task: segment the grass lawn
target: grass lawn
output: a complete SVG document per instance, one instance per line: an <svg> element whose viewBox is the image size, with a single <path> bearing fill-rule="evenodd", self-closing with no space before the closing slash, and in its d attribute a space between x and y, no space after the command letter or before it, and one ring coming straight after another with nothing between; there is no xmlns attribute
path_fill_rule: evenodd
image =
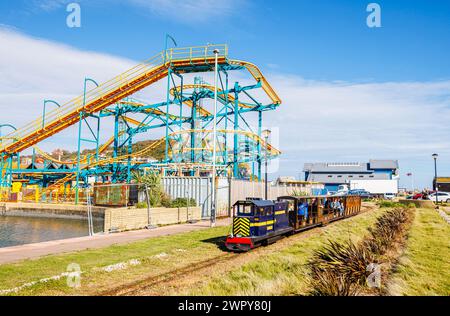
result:
<svg viewBox="0 0 450 316"><path fill-rule="evenodd" d="M377 209L335 224L320 230L315 233L280 251L262 256L256 260L243 265L226 274L220 274L209 280L203 281L201 285L196 284L193 288L175 294L200 295L219 295L223 296L236 295L306 295L309 289L306 263L311 256L313 251L318 248L329 239L338 241L342 241L347 239L358 240L367 233L367 230L386 209Z"/></svg>
<svg viewBox="0 0 450 316"><path fill-rule="evenodd" d="M60 275L65 272L69 264L74 263L80 265L82 271L81 288L71 288L66 285L67 277L34 284L9 295L94 295L110 289L191 265L195 263L220 256L225 253L217 245L217 240L228 233L229 227L219 227L175 235L154 238L129 244L46 257L13 264L0 265L0 291L19 287L29 282L34 282L47 278ZM311 256L312 252L329 239L340 241L350 238L356 240L367 234L367 230L386 209L382 208L318 229L303 233L269 246L239 257L234 266L221 269L219 265L211 269L211 273L207 273L181 286L164 290L163 294L210 295L301 295L308 294L308 271L305 264ZM450 248L449 239L450 227L439 215L436 211L419 209L417 213L409 237L406 250L395 273L393 273L389 287L392 294L409 295L450 295L450 281L449 268ZM118 266L113 267L109 273L101 268L128 262L139 262L122 269Z"/></svg>
<svg viewBox="0 0 450 316"><path fill-rule="evenodd" d="M410 231L405 251L394 274L392 276L389 288L390 294L397 295L450 295L450 226L435 210L429 209L418 209L415 218L413 225Z"/></svg>
<svg viewBox="0 0 450 316"><path fill-rule="evenodd" d="M82 271L81 288L74 289L67 286L67 278L41 283L25 288L17 293L11 295L84 295L95 294L110 287L134 281L146 276L157 275L197 261L215 257L224 253L210 239L216 239L227 234L229 227L218 227L209 229L169 236L153 238L143 241L136 242L125 245L116 245L101 249L89 250L67 254L54 255L35 260L27 260L19 263L0 265L0 290L11 289L27 283L59 275L65 272L69 264L74 263L80 265ZM103 267L129 261L134 259L139 260L140 264L132 266L126 269L109 272L98 270Z"/></svg>

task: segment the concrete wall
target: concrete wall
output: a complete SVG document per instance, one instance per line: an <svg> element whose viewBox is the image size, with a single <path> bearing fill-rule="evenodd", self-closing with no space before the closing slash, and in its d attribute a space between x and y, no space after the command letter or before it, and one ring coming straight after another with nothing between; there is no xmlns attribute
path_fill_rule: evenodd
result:
<svg viewBox="0 0 450 316"><path fill-rule="evenodd" d="M38 217L67 218L82 219L87 218L87 206L85 205L54 204L32 203L0 203L0 215L29 216ZM101 219L104 218L106 208L102 207L93 207L93 217Z"/></svg>
<svg viewBox="0 0 450 316"><path fill-rule="evenodd" d="M190 220L199 220L202 218L201 207L189 207L189 215L186 208L151 208L150 212L146 209L129 208L105 209L104 230L105 232L116 231L121 231L141 229L149 226L149 215L151 220L150 225L166 225L184 223Z"/></svg>

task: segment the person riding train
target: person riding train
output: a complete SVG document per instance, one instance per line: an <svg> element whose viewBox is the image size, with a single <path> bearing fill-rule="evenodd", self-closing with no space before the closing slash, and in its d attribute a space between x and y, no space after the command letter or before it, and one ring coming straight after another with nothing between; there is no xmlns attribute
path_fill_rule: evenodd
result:
<svg viewBox="0 0 450 316"><path fill-rule="evenodd" d="M331 204L333 211L338 212L339 212L339 215L342 216L344 211L344 207L342 202L341 202L340 198L335 198Z"/></svg>
<svg viewBox="0 0 450 316"><path fill-rule="evenodd" d="M309 205L306 199L301 199L298 205L298 215L303 217L306 220L308 216L308 209Z"/></svg>

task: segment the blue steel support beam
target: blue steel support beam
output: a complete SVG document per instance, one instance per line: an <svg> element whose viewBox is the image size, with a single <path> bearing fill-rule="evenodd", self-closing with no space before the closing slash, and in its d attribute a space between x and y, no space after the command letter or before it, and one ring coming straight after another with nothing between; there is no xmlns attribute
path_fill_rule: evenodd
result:
<svg viewBox="0 0 450 316"><path fill-rule="evenodd" d="M236 81L234 91L235 89L235 94L234 115L234 142L233 146L234 146L233 152L234 156L233 158L234 162L233 167L233 174L235 178L239 178L238 154L238 135L236 132L239 128L239 85Z"/></svg>
<svg viewBox="0 0 450 316"><path fill-rule="evenodd" d="M165 139L165 162L168 162L169 160L168 149L169 151L169 141L168 137L169 133L169 127L168 123L169 119L170 101L170 85L172 73L172 69L170 67L168 70L167 86L166 97L167 97L166 102L167 100L166 109L166 120Z"/></svg>

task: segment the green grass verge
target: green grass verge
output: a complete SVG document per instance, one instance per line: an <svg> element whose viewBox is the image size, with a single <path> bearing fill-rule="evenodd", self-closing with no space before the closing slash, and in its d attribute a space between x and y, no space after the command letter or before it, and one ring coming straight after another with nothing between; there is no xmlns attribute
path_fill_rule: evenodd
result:
<svg viewBox="0 0 450 316"><path fill-rule="evenodd" d="M391 283L389 287L390 294L397 295L450 295L450 225L445 222L435 210L427 209L417 209L416 216L414 222L409 234L404 254L400 259L396 271L391 278Z"/></svg>
<svg viewBox="0 0 450 316"><path fill-rule="evenodd" d="M367 228L373 225L377 217L387 210L377 209L329 226L313 234L278 252L261 256L256 260L246 264L228 273L216 276L199 287L189 289L177 294L200 295L218 295L222 296L237 295L303 295L309 292L307 260L311 258L313 251L322 245L328 240L342 241L350 239L357 241L367 234Z"/></svg>
<svg viewBox="0 0 450 316"><path fill-rule="evenodd" d="M213 241L218 238L227 234L229 227L217 227L217 228L201 230L169 236L158 237L123 245L116 245L100 249L88 250L66 254L49 256L34 260L28 260L12 264L0 265L0 291L17 287L27 283L58 275L67 271L68 264L75 263L80 265L82 271L81 288L74 289L67 286L67 278L37 284L12 295L89 295L122 284L138 280L144 276L157 275L178 267L185 266L197 261L214 257L223 253ZM98 271L99 268L131 260L138 259L142 263L128 269L109 272ZM156 256L163 253L168 255L160 258Z"/></svg>

